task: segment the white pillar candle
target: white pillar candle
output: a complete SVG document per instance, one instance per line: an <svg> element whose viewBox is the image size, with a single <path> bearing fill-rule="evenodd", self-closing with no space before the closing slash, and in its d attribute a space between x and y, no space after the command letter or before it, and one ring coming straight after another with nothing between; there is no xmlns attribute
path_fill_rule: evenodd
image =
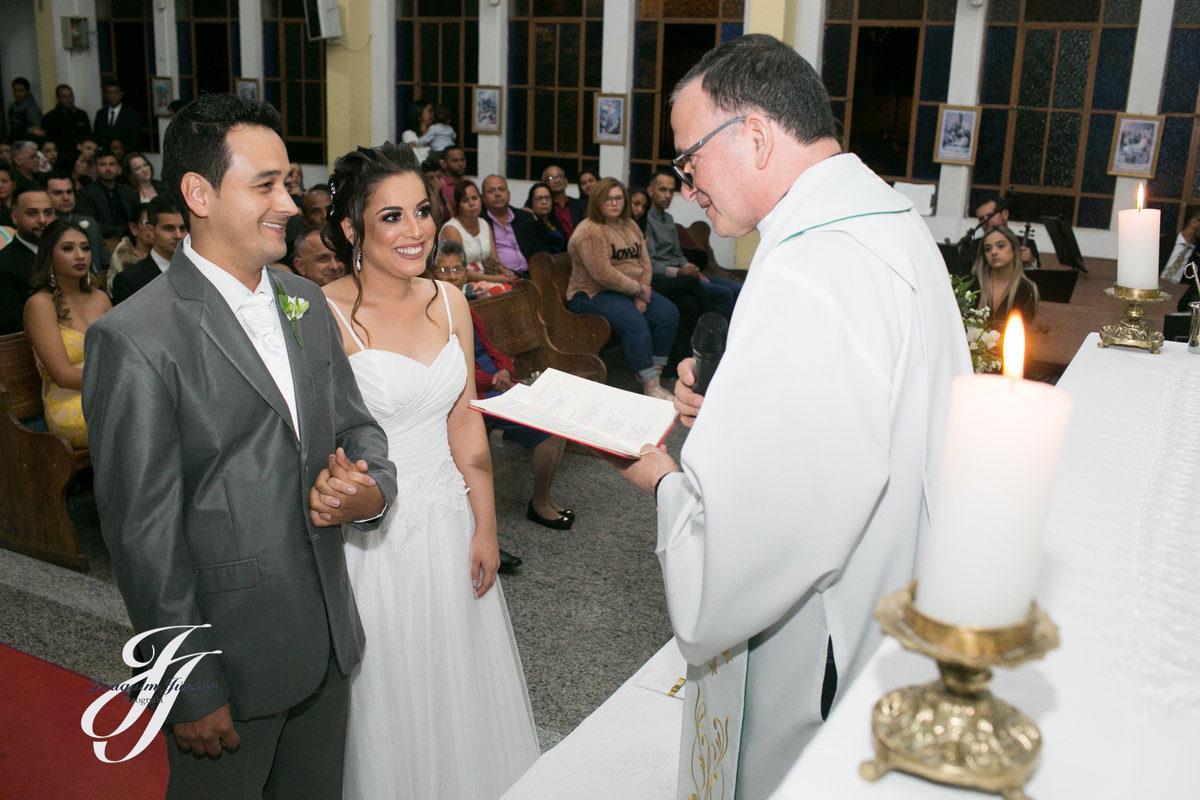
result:
<svg viewBox="0 0 1200 800"><path fill-rule="evenodd" d="M1141 289L1157 289L1159 285L1158 254L1161 215L1159 209L1143 209L1143 187L1139 184L1136 209L1118 211L1118 258L1117 285L1128 288Z"/></svg>
<svg viewBox="0 0 1200 800"><path fill-rule="evenodd" d="M1072 397L1050 385L998 375L964 375L954 380L942 459L932 501L931 529L923 548L915 604L922 613L945 623L974 628L1001 627L1021 623L1030 611L1040 560L1042 535L1053 484L1072 405Z"/></svg>

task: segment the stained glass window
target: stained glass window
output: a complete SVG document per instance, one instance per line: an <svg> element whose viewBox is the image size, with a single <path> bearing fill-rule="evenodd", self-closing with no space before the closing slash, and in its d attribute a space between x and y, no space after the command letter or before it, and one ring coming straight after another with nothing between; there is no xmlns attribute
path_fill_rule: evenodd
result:
<svg viewBox="0 0 1200 800"><path fill-rule="evenodd" d="M147 151L158 151L158 125L150 104L152 76L156 73L155 48L151 0L96 0L97 44L101 80L116 79L121 83L124 94L124 101L139 111L143 126L139 137L138 148Z"/></svg>
<svg viewBox="0 0 1200 800"><path fill-rule="evenodd" d="M283 138L291 160L303 163L327 163L325 127L325 44L322 40L310 41L307 36L303 5L299 0L265 0L262 5L264 75L263 98L278 108L283 118ZM237 0L227 0L236 8Z"/></svg>
<svg viewBox="0 0 1200 800"><path fill-rule="evenodd" d="M1200 92L1200 0L1177 0L1159 111L1166 118L1161 141L1155 178L1147 183L1152 205L1162 209L1162 232L1167 235L1177 232L1186 219L1188 208L1200 203L1200 145L1194 131L1196 127L1194 115L1200 108L1196 98Z"/></svg>

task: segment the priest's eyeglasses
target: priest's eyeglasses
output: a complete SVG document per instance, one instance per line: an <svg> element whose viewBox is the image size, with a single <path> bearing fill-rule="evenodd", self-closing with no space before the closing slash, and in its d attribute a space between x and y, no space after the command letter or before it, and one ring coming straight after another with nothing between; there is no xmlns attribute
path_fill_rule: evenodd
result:
<svg viewBox="0 0 1200 800"><path fill-rule="evenodd" d="M746 115L728 120L705 136L698 142L680 154L670 162L675 172L689 189L694 189L693 176L685 170L691 157L712 138L718 133L733 124L746 121ZM770 120L770 116L765 117Z"/></svg>

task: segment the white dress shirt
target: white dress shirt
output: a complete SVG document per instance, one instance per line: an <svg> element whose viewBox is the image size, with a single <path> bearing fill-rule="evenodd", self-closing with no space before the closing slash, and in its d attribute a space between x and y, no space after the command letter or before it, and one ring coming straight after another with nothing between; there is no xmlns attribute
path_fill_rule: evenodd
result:
<svg viewBox="0 0 1200 800"><path fill-rule="evenodd" d="M160 270L161 274L168 271L170 264L170 260L162 257L153 247L151 250L151 257Z"/></svg>
<svg viewBox="0 0 1200 800"><path fill-rule="evenodd" d="M290 411L294 430L298 433L299 429L294 384L282 324L280 320L273 287L264 266L257 288L252 292L230 273L198 254L192 247L189 234L183 241L184 253L224 298L242 326L279 389ZM274 328L259 332L258 337L253 333L254 327L247 322L248 317L244 308L257 303L272 309L271 319Z"/></svg>

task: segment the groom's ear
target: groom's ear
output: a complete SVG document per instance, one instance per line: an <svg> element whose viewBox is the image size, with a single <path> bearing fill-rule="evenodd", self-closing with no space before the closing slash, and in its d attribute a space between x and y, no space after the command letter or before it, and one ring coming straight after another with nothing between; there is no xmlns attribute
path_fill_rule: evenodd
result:
<svg viewBox="0 0 1200 800"><path fill-rule="evenodd" d="M212 203L217 193L206 179L194 172L188 172L182 177L180 186L182 196L192 216L206 218L212 215Z"/></svg>

